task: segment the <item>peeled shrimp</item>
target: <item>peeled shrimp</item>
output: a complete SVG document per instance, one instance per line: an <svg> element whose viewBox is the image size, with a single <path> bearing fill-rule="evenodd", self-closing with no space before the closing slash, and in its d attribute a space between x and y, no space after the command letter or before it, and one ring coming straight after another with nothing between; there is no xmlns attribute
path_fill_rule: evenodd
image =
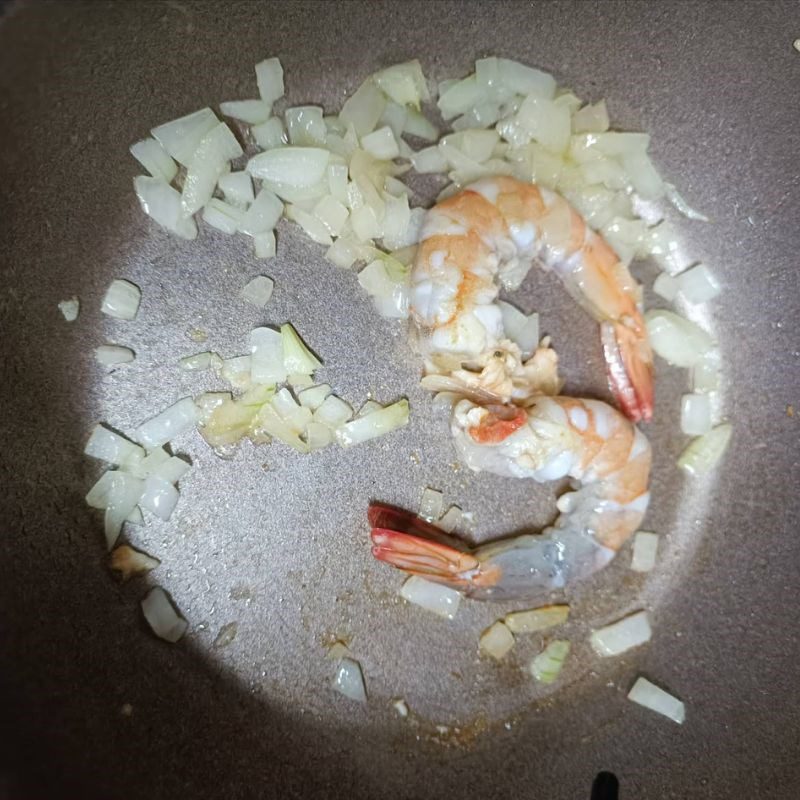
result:
<svg viewBox="0 0 800 800"><path fill-rule="evenodd" d="M643 519L649 500L648 484L652 450L646 437L619 412L601 401L539 396L526 408L511 406L482 406L464 398L454 406L451 425L457 450L465 463L475 471L483 470L504 476L533 478L539 483L569 476L581 483L581 487L558 498L559 518L539 536L523 535L467 551L443 542L440 531L408 514L377 503L369 507L374 556L405 571L452 586L479 600L529 599L588 576L607 564Z"/></svg>
<svg viewBox="0 0 800 800"><path fill-rule="evenodd" d="M560 195L532 184L504 176L482 179L432 208L426 216L411 276L411 314L419 327L427 374L465 382L468 388L489 394L495 402L524 404L527 399L541 392L541 373L530 369L516 346L505 337L500 307L496 304L500 285L507 290L518 289L534 260L559 275L571 295L599 322L610 387L625 414L634 421L651 419L653 403L652 355L639 305L641 289L604 239L590 228Z"/></svg>

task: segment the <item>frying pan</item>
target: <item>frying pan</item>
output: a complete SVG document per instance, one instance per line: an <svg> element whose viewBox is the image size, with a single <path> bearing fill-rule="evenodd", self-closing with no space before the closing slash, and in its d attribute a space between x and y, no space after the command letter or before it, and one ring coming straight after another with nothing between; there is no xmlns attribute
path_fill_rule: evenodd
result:
<svg viewBox="0 0 800 800"><path fill-rule="evenodd" d="M796 796L798 787L797 624L798 419L786 408L799 400L797 254L800 53L791 46L800 29L796 5L788 3L76 3L12 3L0 21L0 239L2 338L2 646L2 786L6 797L580 798L602 769L617 775L625 798ZM686 376L659 363L656 421L646 429L657 451L649 527L664 536L659 568L646 579L629 572L627 550L606 571L572 592L574 654L557 689L538 690L521 670L540 642L525 642L499 667L476 657L478 632L512 606L467 603L451 624L397 601L400 575L370 559L364 509L371 498L413 508L428 484L475 514L474 541L545 525L553 516L553 489L458 470L445 423L416 384L420 367L403 327L376 316L350 274L334 269L294 227L280 225L278 259L256 263L246 242L204 229L194 244L173 240L142 216L131 189L137 169L126 148L160 121L255 92L252 64L278 54L286 69L289 102L339 107L344 95L378 67L416 56L434 81L463 74L483 54L506 55L551 71L584 98L606 97L619 128L652 132L654 159L713 223L676 221L686 250L718 272L726 290L702 320L720 341L726 369L720 409L736 426L732 446L713 479L692 483L677 473L677 406ZM252 326L291 320L325 359L324 378L349 400L409 398L414 412L408 429L362 447L301 458L280 449L243 447L232 460L220 460L192 436L176 447L194 461L174 518L132 532L133 540L162 560L147 580L121 585L110 576L98 521L81 499L98 472L80 453L91 425L101 418L123 431L208 382L179 374L174 362L199 348L188 332L202 329L211 348L235 356ZM595 327L546 275L535 273L516 297L527 310L537 309L561 354L567 393L606 397ZM651 610L654 641L615 660L598 663L585 646L588 629L639 606ZM324 644L333 636L346 636L366 675L371 702L359 707L332 692ZM173 647L151 636L137 606L149 583L164 585L191 624L186 638ZM687 722L680 727L624 700L637 674L646 675L687 702ZM145 297L136 323L117 323L99 314L101 293L115 276L140 284ZM128 344L139 353L134 365L105 375L93 361L92 348L106 341ZM263 271L276 280L275 296L263 314L237 300L242 284ZM78 322L66 324L55 305L76 293L83 303ZM404 697L413 713L404 721L390 707L391 698ZM414 185L421 201L430 202L437 189L424 181ZM216 637L231 622L238 627L227 647ZM646 263L639 275L648 286L654 274Z"/></svg>

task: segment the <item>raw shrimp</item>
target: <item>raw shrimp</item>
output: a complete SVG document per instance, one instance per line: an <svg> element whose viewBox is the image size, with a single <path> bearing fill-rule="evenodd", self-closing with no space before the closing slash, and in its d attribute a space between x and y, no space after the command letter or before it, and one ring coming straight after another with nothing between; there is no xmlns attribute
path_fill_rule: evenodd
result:
<svg viewBox="0 0 800 800"><path fill-rule="evenodd" d="M559 275L569 292L599 323L610 388L627 416L635 421L651 419L653 404L652 355L639 305L641 288L604 239L590 228L560 195L532 184L503 176L482 179L432 208L426 216L411 276L411 313L421 330L427 375L467 381L470 388L489 392L496 402L522 402L543 390L536 380L530 380L519 350L505 336L500 307L496 304L500 284L509 291L519 287L535 259ZM440 385L429 379L429 386L435 390Z"/></svg>
<svg viewBox="0 0 800 800"><path fill-rule="evenodd" d="M509 405L483 407L463 398L454 406L451 427L462 460L474 471L484 470L504 476L527 477L543 482L568 476L580 482L581 487L558 498L559 518L541 535L523 535L466 551L445 543L439 530L393 508L375 503L370 508L374 556L401 569L452 586L477 599L527 599L586 577L606 565L643 519L649 500L648 484L652 450L646 437L619 412L601 401L539 396L526 408Z"/></svg>

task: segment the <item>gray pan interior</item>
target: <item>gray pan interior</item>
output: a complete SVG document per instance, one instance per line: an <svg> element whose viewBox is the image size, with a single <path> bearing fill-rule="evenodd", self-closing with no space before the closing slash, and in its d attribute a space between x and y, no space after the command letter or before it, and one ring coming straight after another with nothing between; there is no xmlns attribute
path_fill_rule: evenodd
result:
<svg viewBox="0 0 800 800"><path fill-rule="evenodd" d="M0 316L2 328L2 527L0 564L3 787L7 796L160 797L586 797L599 769L618 774L624 798L796 796L800 773L797 758L797 425L786 407L798 403L797 284L800 54L791 45L800 32L798 6L788 3L710 4L98 3L14 5L0 22ZM689 482L673 466L684 441L677 431L677 406L686 376L659 363L656 422L646 429L657 451L648 527L664 535L660 566L646 579L627 570L628 548L606 572L572 592L574 656L557 690L538 690L522 671L542 640L523 641L502 667L477 658L480 630L509 607L467 602L454 622L443 622L397 600L401 575L371 560L364 509L371 498L414 508L427 484L475 514L474 541L546 525L554 513L552 488L470 474L456 466L445 420L416 385L420 367L403 326L378 318L350 275L324 261L321 248L282 222L277 260L257 263L247 242L203 227L196 243L176 242L143 217L130 187L137 168L126 148L156 124L208 104L255 94L253 63L278 54L286 69L289 102L339 107L343 96L378 66L417 56L433 80L463 75L477 56L501 54L547 69L587 99L607 98L617 126L652 133L654 160L714 223L677 222L686 250L715 269L727 290L708 312L691 311L721 340L726 376L719 403L737 429L725 463L711 481ZM176 358L207 347L236 356L254 325L291 320L326 360L322 375L349 401L409 397L414 411L409 429L357 449L299 457L280 448L243 447L232 460L219 460L193 435L177 444L195 463L172 521L132 530L131 539L163 561L149 579L166 587L191 624L188 636L172 647L148 633L137 606L148 582L119 585L108 573L99 522L81 500L99 470L80 454L88 431L98 419L126 431L176 398L214 385L179 373ZM562 358L567 393L606 396L596 329L554 280L534 271L517 297L523 307L539 310ZM618 660L599 663L585 646L587 629L640 606L652 611L654 641ZM324 644L333 636L347 637L366 674L371 702L358 708L332 692ZM628 703L624 696L637 674L644 674L686 700L688 721L682 728ZM99 314L101 293L114 276L140 284L145 297L136 323L118 323ZM277 290L264 315L238 300L239 287L259 272L275 278ZM93 361L92 348L108 340L135 348L136 364L106 375ZM84 309L75 324L64 323L55 304L77 293ZM419 200L428 204L437 192L433 182L418 181ZM389 703L405 697L413 716L401 721ZM238 633L225 648L213 643L230 622ZM644 264L638 273L648 287L655 272ZM191 341L195 329L207 332L207 345Z"/></svg>

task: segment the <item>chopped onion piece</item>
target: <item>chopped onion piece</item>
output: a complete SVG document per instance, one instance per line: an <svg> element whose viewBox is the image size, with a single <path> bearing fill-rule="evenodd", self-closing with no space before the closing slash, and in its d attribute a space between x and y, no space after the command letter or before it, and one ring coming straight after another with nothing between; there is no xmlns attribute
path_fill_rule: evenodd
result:
<svg viewBox="0 0 800 800"><path fill-rule="evenodd" d="M419 173L423 174L430 173L440 173L447 172L449 168L449 163L438 146L432 146L419 151L412 155L411 160L415 170Z"/></svg>
<svg viewBox="0 0 800 800"><path fill-rule="evenodd" d="M108 496L113 484L114 477L116 473L110 470L103 473L89 491L85 497L85 501L89 507L97 509L104 510L108 504Z"/></svg>
<svg viewBox="0 0 800 800"><path fill-rule="evenodd" d="M218 183L219 188L223 193L226 199L231 205L244 209L253 202L255 198L251 176L246 171L235 171L221 176Z"/></svg>
<svg viewBox="0 0 800 800"><path fill-rule="evenodd" d="M284 210L284 206L281 200L270 190L262 188L245 214L239 226L241 232L251 236L270 231L275 227Z"/></svg>
<svg viewBox="0 0 800 800"><path fill-rule="evenodd" d="M632 570L638 572L649 572L654 568L656 561L659 539L658 535L652 532L640 531L634 535L631 565Z"/></svg>
<svg viewBox="0 0 800 800"><path fill-rule="evenodd" d="M399 105L394 102L388 102L380 119L379 124L383 123L389 127L394 135L395 139L399 140L403 132L407 116L407 109L403 106Z"/></svg>
<svg viewBox="0 0 800 800"><path fill-rule="evenodd" d="M315 205L313 213L316 218L320 221L329 234L333 236L338 236L341 232L349 216L349 211L345 206L331 195L326 195Z"/></svg>
<svg viewBox="0 0 800 800"><path fill-rule="evenodd" d="M384 435L406 425L409 418L409 405L407 399L402 399L380 410L342 425L336 432L337 439L344 448L367 441Z"/></svg>
<svg viewBox="0 0 800 800"><path fill-rule="evenodd" d="M370 251L365 247L363 243L350 238L346 236L342 236L334 242L326 252L326 258L337 266L347 269L358 261L363 261L371 257Z"/></svg>
<svg viewBox="0 0 800 800"><path fill-rule="evenodd" d="M185 633L189 624L177 613L164 590L159 587L154 587L141 602L143 614L150 627L158 637L172 643L177 642Z"/></svg>
<svg viewBox="0 0 800 800"><path fill-rule="evenodd" d="M503 325L506 335L520 347L522 357L526 360L531 357L538 347L539 339L539 316L536 312L527 316L510 304L503 301L498 301L503 319Z"/></svg>
<svg viewBox="0 0 800 800"><path fill-rule="evenodd" d="M570 643L566 640L552 640L542 652L533 658L529 668L532 675L537 681L546 684L553 683L559 676L570 650Z"/></svg>
<svg viewBox="0 0 800 800"><path fill-rule="evenodd" d="M683 723L685 719L685 708L684 703L662 689L642 677L638 677L627 696L629 700L664 716L679 724Z"/></svg>
<svg viewBox="0 0 800 800"><path fill-rule="evenodd" d="M115 465L120 465L132 458L144 457L144 451L142 447L100 424L96 424L92 431L83 452L87 455Z"/></svg>
<svg viewBox="0 0 800 800"><path fill-rule="evenodd" d="M172 440L182 433L194 427L198 416L198 410L191 397L184 397L160 413L148 420L137 428L137 438L146 448L153 448L158 447Z"/></svg>
<svg viewBox="0 0 800 800"><path fill-rule="evenodd" d="M201 141L189 162L181 197L181 202L184 215L189 216L207 204L212 197L216 185L229 161L242 155L243 151L236 138L225 123L219 123Z"/></svg>
<svg viewBox="0 0 800 800"><path fill-rule="evenodd" d="M409 714L409 709L407 703L402 699L397 699L392 702L392 706L396 711L401 718L407 718Z"/></svg>
<svg viewBox="0 0 800 800"><path fill-rule="evenodd" d="M296 205L288 205L285 210L286 217L294 221L301 226L308 236L314 241L320 244L327 245L331 245L333 241L325 224L312 214L305 211Z"/></svg>
<svg viewBox="0 0 800 800"><path fill-rule="evenodd" d="M482 633L479 642L479 646L480 650L495 659L500 660L512 649L515 643L514 636L502 621L496 621Z"/></svg>
<svg viewBox="0 0 800 800"><path fill-rule="evenodd" d="M692 390L696 393L700 393L716 391L719 387L720 377L720 355L718 350L709 350L693 367L691 373L691 382Z"/></svg>
<svg viewBox="0 0 800 800"><path fill-rule="evenodd" d="M356 134L360 137L367 135L373 130L384 111L386 104L386 98L370 77L345 101L339 114L340 121L346 124L352 124Z"/></svg>
<svg viewBox="0 0 800 800"><path fill-rule="evenodd" d="M646 153L636 153L628 155L624 155L622 159L623 166L627 172L633 187L638 194L645 200L653 200L658 199L664 195L665 189L662 179Z"/></svg>
<svg viewBox="0 0 800 800"><path fill-rule="evenodd" d="M205 351L181 358L179 361L179 367L185 371L201 371L209 369L221 369L223 365L223 359L215 352L209 351Z"/></svg>
<svg viewBox="0 0 800 800"><path fill-rule="evenodd" d="M702 435L709 432L712 426L711 406L709 394L684 394L681 399L681 429L684 434L695 436Z"/></svg>
<svg viewBox="0 0 800 800"><path fill-rule="evenodd" d="M570 140L571 126L569 109L558 105L552 101L532 94L524 100L517 114L517 121L529 135L554 153L562 153L566 150Z"/></svg>
<svg viewBox="0 0 800 800"><path fill-rule="evenodd" d="M161 519L166 520L170 517L179 497L177 489L168 481L156 475L152 475L145 480L144 490L139 501L141 507L150 511Z"/></svg>
<svg viewBox="0 0 800 800"><path fill-rule="evenodd" d="M353 410L351 406L339 397L331 394L314 410L313 415L314 420L325 425L333 430L337 429L353 417Z"/></svg>
<svg viewBox="0 0 800 800"><path fill-rule="evenodd" d="M669 302L673 301L678 293L679 285L676 279L667 273L660 273L654 282L653 287L654 292Z"/></svg>
<svg viewBox="0 0 800 800"><path fill-rule="evenodd" d="M274 282L271 278L260 275L250 281L242 290L242 297L248 302L260 308L264 308L273 294Z"/></svg>
<svg viewBox="0 0 800 800"><path fill-rule="evenodd" d="M250 374L252 381L258 384L273 384L282 382L286 379L288 371L284 361L283 339L281 333L271 328L261 327L252 330L250 334L251 360Z"/></svg>
<svg viewBox="0 0 800 800"><path fill-rule="evenodd" d="M265 60L255 65L256 78L260 96L264 102L271 105L272 103L284 96L284 75L281 63L278 58L274 57Z"/></svg>
<svg viewBox="0 0 800 800"><path fill-rule="evenodd" d="M310 448L307 443L300 438L297 426L288 421L281 416L272 404L265 404L259 410L254 423L254 433L257 438L264 433L281 441L299 452L304 454L310 452ZM301 410L307 412L308 408Z"/></svg>
<svg viewBox="0 0 800 800"><path fill-rule="evenodd" d="M76 320L79 314L80 308L80 301L75 295L73 297L67 300L63 300L58 303L58 307L63 316L66 321L71 322Z"/></svg>
<svg viewBox="0 0 800 800"><path fill-rule="evenodd" d="M141 290L134 284L126 280L116 279L109 286L103 299L101 307L102 313L115 318L130 321L136 317L141 299Z"/></svg>
<svg viewBox="0 0 800 800"><path fill-rule="evenodd" d="M333 684L334 688L346 697L352 700L363 703L367 703L367 696L362 671L359 663L351 658L343 658L339 663Z"/></svg>
<svg viewBox="0 0 800 800"><path fill-rule="evenodd" d="M407 112L403 132L427 141L435 142L439 137L439 131L434 124L429 121L423 114L413 109L407 109Z"/></svg>
<svg viewBox="0 0 800 800"><path fill-rule="evenodd" d="M301 146L324 146L327 135L327 129L324 121L322 108L317 106L304 106L286 109L284 115L289 141L292 145Z"/></svg>
<svg viewBox="0 0 800 800"><path fill-rule="evenodd" d="M229 382L234 389L245 389L249 388L251 381L251 375L252 359L250 355L224 359L220 373L223 379Z"/></svg>
<svg viewBox="0 0 800 800"><path fill-rule="evenodd" d="M691 367L698 363L702 357L714 345L710 335L694 323L672 312L660 309L647 312L645 319L651 344L655 352L671 364L682 367Z"/></svg>
<svg viewBox="0 0 800 800"><path fill-rule="evenodd" d="M678 275L675 280L681 293L685 299L691 303L703 303L715 298L721 291L720 284L708 268L704 264L700 264Z"/></svg>
<svg viewBox="0 0 800 800"><path fill-rule="evenodd" d="M133 577L144 574L156 568L161 563L158 559L127 545L122 545L112 550L110 563L111 569L120 573L122 580L126 581Z"/></svg>
<svg viewBox="0 0 800 800"><path fill-rule="evenodd" d="M272 406L282 419L292 430L297 435L301 434L312 420L312 411L306 407L299 405L290 391L286 388L283 388L275 394L271 401Z"/></svg>
<svg viewBox="0 0 800 800"><path fill-rule="evenodd" d="M251 100L229 101L220 103L220 110L223 115L254 125L266 122L271 116L272 104L261 100L249 99Z"/></svg>
<svg viewBox="0 0 800 800"><path fill-rule="evenodd" d="M198 111L159 126L151 130L152 135L162 146L167 153L180 163L187 167L202 139L220 122L210 108L204 108Z"/></svg>
<svg viewBox="0 0 800 800"><path fill-rule="evenodd" d="M331 444L334 440L334 434L329 428L321 423L312 421L306 426L305 433L305 438L308 445L312 451L324 448Z"/></svg>
<svg viewBox="0 0 800 800"><path fill-rule="evenodd" d="M556 85L555 79L550 74L509 59L497 58L498 76L503 86L508 89L511 93L525 96L533 94L546 98L551 98L555 95Z"/></svg>
<svg viewBox="0 0 800 800"><path fill-rule="evenodd" d="M587 105L572 115L572 129L573 133L601 133L607 131L609 127L609 119L605 101L602 100L597 103L592 105Z"/></svg>
<svg viewBox="0 0 800 800"><path fill-rule="evenodd" d="M207 392L200 395L195 398L195 403L198 409L199 415L198 423L202 425L206 423L212 412L226 401L232 399L231 392Z"/></svg>
<svg viewBox="0 0 800 800"><path fill-rule="evenodd" d="M178 169L177 165L157 140L152 138L148 138L131 145L129 149L134 158L154 177L169 184L176 176Z"/></svg>
<svg viewBox="0 0 800 800"><path fill-rule="evenodd" d="M175 456L169 456L164 462L155 467L152 474L172 484L176 484L191 468L191 464L182 458Z"/></svg>
<svg viewBox="0 0 800 800"><path fill-rule="evenodd" d="M615 656L625 652L650 640L652 633L646 611L638 611L616 622L593 631L590 637L590 642L593 649L598 655L605 657Z"/></svg>
<svg viewBox="0 0 800 800"><path fill-rule="evenodd" d="M216 198L211 198L205 206L202 214L204 221L213 227L229 235L236 233L240 226L245 212L240 208Z"/></svg>
<svg viewBox="0 0 800 800"><path fill-rule="evenodd" d="M328 151L317 147L300 147L288 146L266 151L255 156L247 163L246 170L254 177L297 188L306 188L318 184L325 176L330 155Z"/></svg>
<svg viewBox="0 0 800 800"><path fill-rule="evenodd" d="M437 103L444 119L448 120L464 113L484 99L482 89L478 84L474 74L451 85L441 94Z"/></svg>
<svg viewBox="0 0 800 800"><path fill-rule="evenodd" d="M362 417L368 415L368 414L383 408L381 404L373 400L366 400L355 416L357 417Z"/></svg>
<svg viewBox="0 0 800 800"><path fill-rule="evenodd" d="M276 254L276 241L274 231L267 231L253 235L254 251L256 258L263 259L273 258Z"/></svg>
<svg viewBox="0 0 800 800"><path fill-rule="evenodd" d="M106 497L106 504L104 522L104 528L107 547L111 549L120 535L124 523L139 503L144 487L144 482L130 474L118 470L112 473L112 479Z"/></svg>
<svg viewBox="0 0 800 800"><path fill-rule="evenodd" d="M569 615L569 606L565 604L559 604L508 613L504 619L506 626L515 634L528 634L544 630L565 623Z"/></svg>
<svg viewBox="0 0 800 800"><path fill-rule="evenodd" d="M415 59L414 60L389 67L379 71L372 76L374 81L383 92L396 103L402 106L408 105L419 111L421 101L426 101L430 99L430 94L419 61Z"/></svg>
<svg viewBox="0 0 800 800"><path fill-rule="evenodd" d="M302 390L298 396L298 400L301 405L308 408L313 412L319 408L331 392L331 387L326 384L319 384Z"/></svg>
<svg viewBox="0 0 800 800"><path fill-rule="evenodd" d="M418 576L411 576L404 583L400 591L401 596L407 601L452 621L457 613L461 598L461 594L450 587L430 581Z"/></svg>
<svg viewBox="0 0 800 800"><path fill-rule="evenodd" d="M95 348L95 356L97 361L102 365L109 366L125 363L131 363L135 358L135 354L133 350L127 347L116 345L102 345Z"/></svg>
<svg viewBox="0 0 800 800"><path fill-rule="evenodd" d="M346 165L340 164L330 163L327 168L327 173L328 185L331 196L336 200L343 204L347 202L347 193L348 169Z"/></svg>
<svg viewBox="0 0 800 800"><path fill-rule="evenodd" d="M283 362L288 374L295 374L312 375L314 371L322 365L319 360L306 345L290 323L286 323L280 327L283 346Z"/></svg>
<svg viewBox="0 0 800 800"><path fill-rule="evenodd" d="M134 186L137 197L144 212L156 222L171 232L187 240L193 240L197 235L197 227L193 218L184 216L180 193L161 179L143 176L139 176L134 179Z"/></svg>
<svg viewBox="0 0 800 800"><path fill-rule="evenodd" d="M441 518L436 521L436 526L447 533L451 533L459 527L463 519L463 515L462 511L459 507L454 505L449 508Z"/></svg>
<svg viewBox="0 0 800 800"><path fill-rule="evenodd" d="M712 471L728 446L732 433L732 428L730 424L720 424L707 433L691 441L685 449L678 460L677 465L693 476L702 476Z"/></svg>
<svg viewBox="0 0 800 800"><path fill-rule="evenodd" d="M213 405L208 404L208 410L203 417L200 430L202 437L213 447L222 447L234 444L249 433L251 424L258 410L258 406L247 406L228 397Z"/></svg>
<svg viewBox="0 0 800 800"><path fill-rule="evenodd" d="M285 132L282 120L277 117L272 117L263 123L252 127L251 132L257 143L262 149L267 150L281 147L287 144L288 139Z"/></svg>
<svg viewBox="0 0 800 800"><path fill-rule="evenodd" d="M126 522L136 525L144 525L144 518L140 508L137 505L128 516L126 519Z"/></svg>
<svg viewBox="0 0 800 800"><path fill-rule="evenodd" d="M706 222L710 222L708 217L692 208L678 192L674 185L665 182L666 195L668 199L678 211L689 219Z"/></svg>
<svg viewBox="0 0 800 800"><path fill-rule="evenodd" d="M441 517L443 508L443 496L442 492L429 488L425 488L422 494L418 515L429 522L433 522Z"/></svg>
<svg viewBox="0 0 800 800"><path fill-rule="evenodd" d="M361 142L363 149L375 158L382 160L390 160L399 157L399 150L397 141L392 130L389 126L385 126L362 137Z"/></svg>

